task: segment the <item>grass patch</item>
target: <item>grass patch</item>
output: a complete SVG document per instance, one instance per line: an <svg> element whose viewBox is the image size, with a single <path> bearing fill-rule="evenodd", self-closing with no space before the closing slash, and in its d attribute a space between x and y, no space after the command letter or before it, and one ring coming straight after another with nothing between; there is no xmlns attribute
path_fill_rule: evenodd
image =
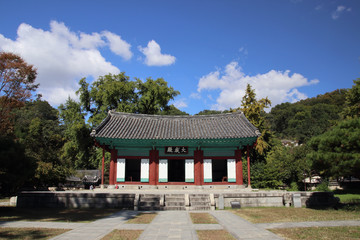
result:
<svg viewBox="0 0 360 240"><path fill-rule="evenodd" d="M104 240L134 240L139 238L142 232L142 230L115 230L113 231L101 239Z"/></svg>
<svg viewBox="0 0 360 240"><path fill-rule="evenodd" d="M10 239L15 240L29 240L36 239L38 240L49 239L56 236L66 232L70 230L66 229L59 229L37 228L0 228L0 240Z"/></svg>
<svg viewBox="0 0 360 240"><path fill-rule="evenodd" d="M5 207L0 207L0 221L39 221L62 222L90 222L107 216L119 211L119 209L70 209L48 208L27 208Z"/></svg>
<svg viewBox="0 0 360 240"><path fill-rule="evenodd" d="M342 203L346 203L359 202L360 204L360 194L353 194L347 193L349 194L335 194L335 197L339 197L340 198L340 202Z"/></svg>
<svg viewBox="0 0 360 240"><path fill-rule="evenodd" d="M299 208L271 207L269 208L246 208L235 210L231 210L236 214L240 216L253 223L260 223L283 222L292 222L315 221L320 221L343 220L360 220L360 216L359 212L355 211L348 211L328 209L329 210L318 210L306 208Z"/></svg>
<svg viewBox="0 0 360 240"><path fill-rule="evenodd" d="M190 217L193 223L196 224L216 224L218 223L214 217L208 213L190 213Z"/></svg>
<svg viewBox="0 0 360 240"><path fill-rule="evenodd" d="M199 240L235 240L235 238L228 232L224 230L196 230Z"/></svg>
<svg viewBox="0 0 360 240"><path fill-rule="evenodd" d="M307 240L320 239L318 240L327 239L334 239L351 240L360 239L360 227L314 227L312 228L300 228L278 229L271 229L270 231L287 239L298 240Z"/></svg>
<svg viewBox="0 0 360 240"><path fill-rule="evenodd" d="M135 217L131 219L126 222L128 224L147 224L151 223L153 219L154 219L157 214L155 213L141 213L135 216Z"/></svg>
<svg viewBox="0 0 360 240"><path fill-rule="evenodd" d="M351 211L360 211L360 189L356 188L351 188L353 189L339 190L335 190L334 192L334 196L339 198L340 199L340 203L338 207L344 210Z"/></svg>

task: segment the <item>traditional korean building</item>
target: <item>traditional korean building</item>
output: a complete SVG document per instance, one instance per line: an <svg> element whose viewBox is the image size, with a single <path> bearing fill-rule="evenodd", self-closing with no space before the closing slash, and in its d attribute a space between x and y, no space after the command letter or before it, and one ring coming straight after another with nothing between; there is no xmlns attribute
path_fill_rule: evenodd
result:
<svg viewBox="0 0 360 240"><path fill-rule="evenodd" d="M246 118L242 112L213 115L189 116L166 116L122 113L111 111L103 121L91 134L94 138L97 146L103 148L103 153L108 150L111 154L109 178L109 185L125 185L129 184L148 185L194 185L198 186L205 185L243 185L242 153L247 153L248 170L250 170L249 148L254 146L260 133ZM248 171L248 183L250 183L250 171Z"/></svg>

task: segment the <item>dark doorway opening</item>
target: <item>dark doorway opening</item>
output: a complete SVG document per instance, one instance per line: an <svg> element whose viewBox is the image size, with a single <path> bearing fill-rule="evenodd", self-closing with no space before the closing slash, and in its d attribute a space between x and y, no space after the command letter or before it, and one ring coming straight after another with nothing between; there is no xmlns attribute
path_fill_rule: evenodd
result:
<svg viewBox="0 0 360 240"><path fill-rule="evenodd" d="M185 160L168 160L168 181L171 182L185 182Z"/></svg>
<svg viewBox="0 0 360 240"><path fill-rule="evenodd" d="M215 182L227 182L227 160L225 159L219 159L214 160L213 158L212 163L212 181Z"/></svg>
<svg viewBox="0 0 360 240"><path fill-rule="evenodd" d="M141 160L139 159L126 159L125 166L125 181L134 182L140 182L140 172Z"/></svg>

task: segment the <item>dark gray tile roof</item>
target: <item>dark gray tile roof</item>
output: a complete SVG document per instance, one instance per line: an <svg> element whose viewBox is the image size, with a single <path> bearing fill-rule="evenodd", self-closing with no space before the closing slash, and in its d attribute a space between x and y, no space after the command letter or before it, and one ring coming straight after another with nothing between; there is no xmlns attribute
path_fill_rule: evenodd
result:
<svg viewBox="0 0 360 240"><path fill-rule="evenodd" d="M212 115L188 116L171 116L155 115L133 114L109 111L107 118L90 134L94 137L125 139L211 139L240 138L255 137L259 136L259 132L246 118L242 112Z"/></svg>

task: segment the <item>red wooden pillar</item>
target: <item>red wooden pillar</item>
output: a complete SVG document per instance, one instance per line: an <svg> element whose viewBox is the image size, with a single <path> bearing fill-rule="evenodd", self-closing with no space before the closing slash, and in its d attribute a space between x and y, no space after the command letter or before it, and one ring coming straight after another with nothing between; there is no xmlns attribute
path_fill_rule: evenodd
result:
<svg viewBox="0 0 360 240"><path fill-rule="evenodd" d="M202 185L203 181L203 151L199 150L195 150L194 153L194 181L195 185Z"/></svg>
<svg viewBox="0 0 360 240"><path fill-rule="evenodd" d="M102 150L102 170L101 181L101 185L104 185L104 169L105 155L105 150L106 149L102 148L103 152Z"/></svg>
<svg viewBox="0 0 360 240"><path fill-rule="evenodd" d="M116 165L117 155L117 151L116 149L112 149L111 152L110 168L109 173L109 185L115 185L116 181Z"/></svg>
<svg viewBox="0 0 360 240"><path fill-rule="evenodd" d="M247 149L247 161L248 175L248 187L251 187L250 174L250 158L249 154L250 148L248 144Z"/></svg>
<svg viewBox="0 0 360 240"><path fill-rule="evenodd" d="M158 181L158 177L159 159L159 151L157 150L150 150L149 155L149 184L152 185L157 185Z"/></svg>
<svg viewBox="0 0 360 240"><path fill-rule="evenodd" d="M236 167L236 184L241 185L243 185L243 175L242 158L242 153L240 149L239 149L235 151Z"/></svg>

